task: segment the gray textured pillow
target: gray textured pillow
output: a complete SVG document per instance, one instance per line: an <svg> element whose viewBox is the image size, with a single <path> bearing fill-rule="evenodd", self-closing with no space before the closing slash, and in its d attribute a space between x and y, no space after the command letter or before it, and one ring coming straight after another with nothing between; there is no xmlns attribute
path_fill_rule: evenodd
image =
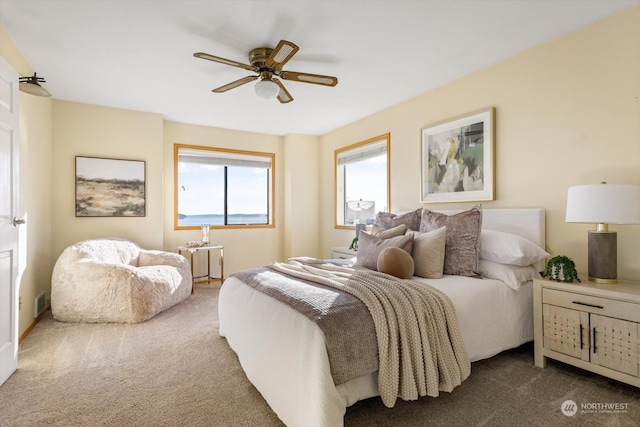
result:
<svg viewBox="0 0 640 427"><path fill-rule="evenodd" d="M432 231L422 233L418 232L411 232L413 235L412 255L414 263L414 274L420 277L434 279L441 278L443 274L446 242L446 226Z"/></svg>
<svg viewBox="0 0 640 427"><path fill-rule="evenodd" d="M413 235L405 235L394 237L387 239L382 239L379 237L371 235L365 232L361 231L358 240L358 246L357 259L354 265L356 266L368 268L372 270L377 270L377 263L380 252L387 247L398 247L411 254L413 239Z"/></svg>
<svg viewBox="0 0 640 427"><path fill-rule="evenodd" d="M404 250L397 247L389 247L382 250L379 255L377 261L377 270L380 272L392 275L401 279L412 279L414 272L414 262L412 256Z"/></svg>
<svg viewBox="0 0 640 427"><path fill-rule="evenodd" d="M397 226L392 228L386 229L374 224L370 234L379 237L383 239L387 239L393 237L394 237L406 234L407 229L405 224L401 224Z"/></svg>
<svg viewBox="0 0 640 427"><path fill-rule="evenodd" d="M479 254L482 219L482 209L480 205L476 205L471 209L451 215L434 212L423 208L420 232L428 232L446 226L446 241L443 274L479 277Z"/></svg>
<svg viewBox="0 0 640 427"><path fill-rule="evenodd" d="M418 231L420 228L422 207L419 209L399 215L387 212L377 212L376 217L375 224L385 229L389 229L397 226L403 224L410 230L414 230Z"/></svg>

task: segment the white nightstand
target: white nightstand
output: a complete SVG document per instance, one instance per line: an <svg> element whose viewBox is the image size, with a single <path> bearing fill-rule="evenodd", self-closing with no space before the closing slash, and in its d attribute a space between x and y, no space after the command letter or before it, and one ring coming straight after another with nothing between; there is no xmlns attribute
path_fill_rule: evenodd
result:
<svg viewBox="0 0 640 427"><path fill-rule="evenodd" d="M357 251L349 249L348 247L332 247L331 250L331 258L334 259L345 259L352 258L357 256Z"/></svg>
<svg viewBox="0 0 640 427"><path fill-rule="evenodd" d="M640 388L640 282L621 280L616 284L602 284L585 281L581 283L566 283L543 279L535 279L533 284L535 365L542 368L546 367L546 358L552 358L635 386Z"/></svg>

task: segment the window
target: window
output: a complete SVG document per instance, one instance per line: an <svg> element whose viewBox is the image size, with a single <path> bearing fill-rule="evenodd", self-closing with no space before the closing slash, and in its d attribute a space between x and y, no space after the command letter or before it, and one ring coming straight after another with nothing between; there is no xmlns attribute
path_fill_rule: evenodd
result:
<svg viewBox="0 0 640 427"><path fill-rule="evenodd" d="M352 228L358 223L373 224L377 212L387 211L389 203L389 158L390 134L385 134L335 151L336 219L336 228Z"/></svg>
<svg viewBox="0 0 640 427"><path fill-rule="evenodd" d="M174 229L197 229L203 224L210 224L212 228L231 227L274 227L273 208L274 180L273 169L275 161L275 154L192 146L176 144L174 148L174 174L175 178L174 197Z"/></svg>

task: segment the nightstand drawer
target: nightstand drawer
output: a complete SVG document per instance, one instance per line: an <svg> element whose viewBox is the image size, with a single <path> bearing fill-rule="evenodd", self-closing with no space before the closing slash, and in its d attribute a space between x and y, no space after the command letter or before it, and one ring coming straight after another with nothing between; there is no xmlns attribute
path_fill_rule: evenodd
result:
<svg viewBox="0 0 640 427"><path fill-rule="evenodd" d="M542 303L549 304L609 316L633 321L640 322L640 306L636 304L599 297L544 288L542 291Z"/></svg>

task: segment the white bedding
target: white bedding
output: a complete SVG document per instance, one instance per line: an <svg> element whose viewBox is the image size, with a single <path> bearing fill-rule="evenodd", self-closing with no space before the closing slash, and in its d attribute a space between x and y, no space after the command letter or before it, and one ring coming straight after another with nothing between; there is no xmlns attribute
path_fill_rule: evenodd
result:
<svg viewBox="0 0 640 427"><path fill-rule="evenodd" d="M231 276L220 289L219 304L220 335L226 337L231 348L235 351L248 378L260 392L279 418L288 426L308 426L329 427L342 426L346 408L359 400L377 396L377 373L360 377L336 387L332 378L322 332L317 325L287 305L256 290ZM501 281L457 276L445 276L441 279L414 279L426 282L447 294L455 306L461 333L471 361L488 358L504 350L516 347L533 339L532 286L530 282L523 285L519 291L515 291ZM526 220L531 222L530 227L524 227L531 234L531 227L542 230L535 242L544 248L544 211L537 209L527 209ZM514 218L520 218L520 210L506 210L516 213ZM537 211L529 218L530 211ZM514 217L507 215L511 223Z"/></svg>
<svg viewBox="0 0 640 427"><path fill-rule="evenodd" d="M236 352L248 378L253 383L283 422L289 426L341 426L346 408L359 400L378 395L376 374L360 377L335 388L332 378L322 332L314 323L288 306L231 277L226 281L220 292L219 304L220 334L226 337L232 349ZM441 279L415 279L426 282L447 294L454 303L462 336L471 361L475 361L490 357L504 350L516 347L533 339L532 291L530 282L516 292L500 281L456 276L445 276Z"/></svg>

